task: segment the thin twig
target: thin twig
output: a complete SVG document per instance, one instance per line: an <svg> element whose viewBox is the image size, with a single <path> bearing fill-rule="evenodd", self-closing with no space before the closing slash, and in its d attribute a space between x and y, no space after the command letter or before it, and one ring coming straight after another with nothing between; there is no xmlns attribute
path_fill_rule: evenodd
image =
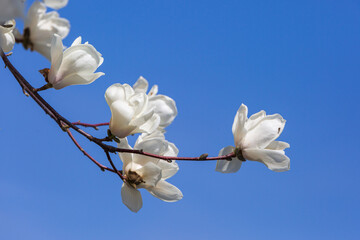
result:
<svg viewBox="0 0 360 240"><path fill-rule="evenodd" d="M117 174L120 178L120 179L124 181L125 178L124 177L120 171L118 171L114 163L113 162L109 153L107 150L104 150L108 160L112 167L115 173L117 173Z"/></svg>
<svg viewBox="0 0 360 240"><path fill-rule="evenodd" d="M70 130L71 129L67 129L66 131L69 136L74 143L83 154L87 157L94 163L103 171L107 170L108 171L113 171L113 170L101 164L97 161L89 154L83 149L74 137Z"/></svg>
<svg viewBox="0 0 360 240"><path fill-rule="evenodd" d="M107 123L103 123L93 124L83 123L79 121L78 122L74 122L71 124L76 125L77 125L81 126L95 128L93 129L98 130L98 127L103 126L107 126L109 125L108 121Z"/></svg>

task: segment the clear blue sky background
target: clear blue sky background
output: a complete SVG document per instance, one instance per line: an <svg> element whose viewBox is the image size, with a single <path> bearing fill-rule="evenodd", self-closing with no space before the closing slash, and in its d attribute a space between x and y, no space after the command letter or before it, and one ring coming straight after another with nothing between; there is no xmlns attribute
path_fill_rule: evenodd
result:
<svg viewBox="0 0 360 240"><path fill-rule="evenodd" d="M231 129L234 116L241 103L248 105L250 115L263 109L270 114L279 113L288 121L280 140L291 143L287 154L291 159L291 170L284 173L273 173L260 163L246 162L238 173L226 175L215 172L215 162L198 163L179 162L180 170L170 181L183 191L184 199L176 203L164 203L143 190L144 207L138 214L131 213L122 203L120 193L121 183L116 175L102 172L79 152L67 136L31 99L24 96L15 80L6 69L0 69L1 90L0 147L0 239L54 240L75 239L264 239L359 239L359 181L360 159L359 140L360 16L360 2L355 0L247 1L182 0L82 1L70 0L68 6L60 11L61 16L71 19L71 32L64 42L68 47L79 34L93 45L104 55L105 61L100 70L107 74L89 86L73 86L60 91L50 90L42 94L59 112L73 121L104 122L109 120L110 112L103 96L107 87L116 82L133 84L141 74L152 84L158 84L161 92L176 100L179 115L168 129L167 138L178 146L181 156L197 156L205 152L213 156L223 147L234 144ZM43 79L37 71L51 65L37 53L26 52L18 44L11 59L27 79L36 86L41 86ZM103 153L87 141L81 140L85 148L101 161L105 162ZM103 136L105 129L94 133Z"/></svg>

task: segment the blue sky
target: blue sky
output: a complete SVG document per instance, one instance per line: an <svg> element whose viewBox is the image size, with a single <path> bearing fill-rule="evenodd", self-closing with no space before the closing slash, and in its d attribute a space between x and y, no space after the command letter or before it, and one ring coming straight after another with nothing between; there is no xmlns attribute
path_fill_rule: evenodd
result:
<svg viewBox="0 0 360 240"><path fill-rule="evenodd" d="M291 170L284 173L273 173L260 163L246 161L238 173L225 175L215 172L215 163L179 162L180 171L169 181L183 190L184 199L176 203L164 203L143 191L144 208L137 214L132 213L122 204L120 195L121 183L115 175L102 172L81 154L62 131L31 99L24 96L15 80L6 69L0 70L0 78L2 82L0 132L0 239L125 239L129 238L174 239L359 239L359 207L360 195L358 187L360 163L359 130L360 50L360 2L355 0L283 1L202 1L173 0L94 1L70 1L67 7L58 12L71 21L71 32L64 42L68 46L80 35L92 44L103 54L105 61L99 69L107 74L89 86L71 86L60 91L48 90L42 94L61 114L74 121L103 122L110 120L110 112L104 98L105 89L115 82L133 84L141 74L152 84L158 84L160 92L175 99L179 114L167 132L167 139L175 143L180 150L180 156L197 156L205 152L213 156L223 147L234 144L231 127L237 108L244 102L248 107L250 115L264 109L270 114L279 113L288 121L280 139L291 144L287 154L291 159ZM34 86L42 86L42 76L36 71L50 66L46 59L36 53L25 52L19 44L10 59ZM104 154L87 141L81 140L82 145L96 158L105 163ZM101 131L92 133L102 136L106 131L106 127Z"/></svg>

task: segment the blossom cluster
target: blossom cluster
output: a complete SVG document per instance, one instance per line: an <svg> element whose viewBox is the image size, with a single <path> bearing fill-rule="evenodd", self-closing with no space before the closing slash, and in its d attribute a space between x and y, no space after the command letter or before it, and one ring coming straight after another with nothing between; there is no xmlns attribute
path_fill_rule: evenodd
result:
<svg viewBox="0 0 360 240"><path fill-rule="evenodd" d="M142 208L142 199L139 189L144 188L152 195L166 202L174 202L183 198L182 192L178 188L166 181L180 170L176 161L165 161L153 156L163 156L176 157L180 151L175 145L165 139L166 128L172 123L177 115L177 108L174 100L166 95L158 94L158 86L154 85L149 91L148 81L141 76L133 86L117 83L110 86L105 93L105 99L111 111L111 118L109 124L109 134L118 144L119 149L137 149L152 154L152 156L119 151L119 156L122 162L122 173L124 180L121 191L122 201L131 211L136 212ZM24 13L24 0L0 0L0 47L5 52L11 52L16 42L22 44L25 49L38 52L50 61L50 68L46 68L41 71L47 83L40 90L51 88L58 90L68 86L89 84L105 74L96 70L105 62L102 56L95 47L87 42L83 43L81 37L76 38L69 48L63 46L63 39L69 34L70 24L68 20L61 17L56 10L68 5L68 0L51 0L35 1L30 7L26 15ZM234 146L229 146L220 150L219 155L231 157L218 159L215 171L223 173L233 173L239 170L243 162L247 160L260 162L264 164L271 170L278 172L290 170L290 160L285 154L284 150L290 147L288 143L276 140L281 134L285 126L285 121L280 114L266 115L265 111L261 111L248 117L248 109L243 103L236 114L232 128L234 139ZM15 19L24 19L24 27L22 31L16 29ZM133 148L128 143L128 137L135 134L139 135ZM48 13L48 8L55 9Z"/></svg>

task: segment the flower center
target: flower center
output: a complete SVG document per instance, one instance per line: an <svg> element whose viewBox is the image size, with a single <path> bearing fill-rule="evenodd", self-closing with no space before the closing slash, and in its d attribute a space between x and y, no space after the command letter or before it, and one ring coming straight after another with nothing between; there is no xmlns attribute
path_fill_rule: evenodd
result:
<svg viewBox="0 0 360 240"><path fill-rule="evenodd" d="M132 186L135 188L136 188L136 186L142 183L146 183L145 182L139 174L134 171L129 171L127 175L126 174L127 178L127 182Z"/></svg>

